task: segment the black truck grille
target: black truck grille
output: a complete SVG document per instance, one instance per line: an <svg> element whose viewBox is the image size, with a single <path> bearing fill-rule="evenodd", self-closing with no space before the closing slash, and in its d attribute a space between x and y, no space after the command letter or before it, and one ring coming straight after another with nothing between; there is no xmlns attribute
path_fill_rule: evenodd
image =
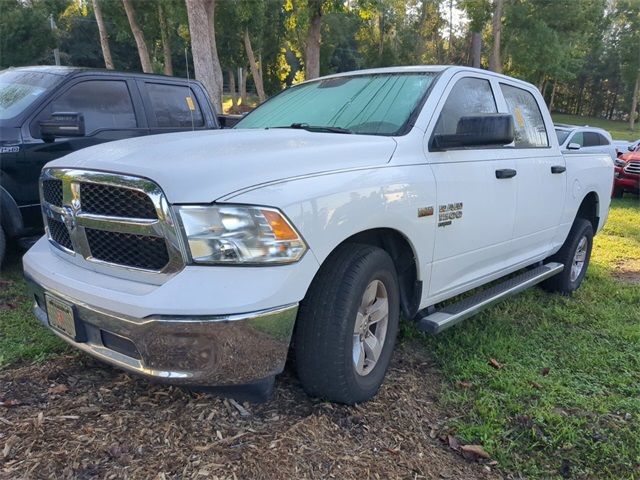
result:
<svg viewBox="0 0 640 480"><path fill-rule="evenodd" d="M151 219L156 219L157 215L155 207L151 199L143 192L136 190L103 184L80 183L80 191L81 207L83 212L92 214L119 217Z"/></svg>
<svg viewBox="0 0 640 480"><path fill-rule="evenodd" d="M60 221L50 218L48 218L47 222L51 239L60 245L68 249L69 250L73 250L73 248L69 233L64 223Z"/></svg>
<svg viewBox="0 0 640 480"><path fill-rule="evenodd" d="M60 207L62 206L63 199L62 186L62 181L55 179L51 179L42 181L42 188L44 200L50 204Z"/></svg>
<svg viewBox="0 0 640 480"><path fill-rule="evenodd" d="M169 256L164 238L99 230L86 228L85 231L92 257L105 262L149 270L160 270L166 266L169 261Z"/></svg>

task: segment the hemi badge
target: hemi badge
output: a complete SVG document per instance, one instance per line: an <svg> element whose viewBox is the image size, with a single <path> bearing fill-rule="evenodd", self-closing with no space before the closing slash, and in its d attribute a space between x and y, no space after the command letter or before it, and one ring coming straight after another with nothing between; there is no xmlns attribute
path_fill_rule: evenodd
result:
<svg viewBox="0 0 640 480"><path fill-rule="evenodd" d="M424 207L418 208L418 216L419 218L427 216L432 216L434 213L434 207L432 206L427 206L429 207Z"/></svg>

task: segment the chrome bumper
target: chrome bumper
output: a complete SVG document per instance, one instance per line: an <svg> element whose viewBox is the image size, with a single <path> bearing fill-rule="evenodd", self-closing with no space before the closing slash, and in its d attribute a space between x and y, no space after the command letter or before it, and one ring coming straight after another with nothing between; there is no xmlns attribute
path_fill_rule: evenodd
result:
<svg viewBox="0 0 640 480"><path fill-rule="evenodd" d="M153 316L141 319L136 319L101 311L43 287L27 277L27 284L35 299L34 312L39 321L68 343L100 360L128 371L171 383L186 385L211 386L242 385L269 378L283 371L298 308L298 303L276 308L243 314L222 316L170 317ZM46 311L45 292L74 306L79 330L76 341L50 326Z"/></svg>

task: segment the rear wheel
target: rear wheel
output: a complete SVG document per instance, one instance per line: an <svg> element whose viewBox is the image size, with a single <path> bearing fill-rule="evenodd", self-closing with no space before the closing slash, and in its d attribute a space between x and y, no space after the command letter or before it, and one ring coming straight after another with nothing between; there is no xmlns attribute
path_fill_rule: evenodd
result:
<svg viewBox="0 0 640 480"><path fill-rule="evenodd" d="M548 261L561 263L565 266L563 271L542 283L543 288L549 291L558 292L565 295L569 295L580 286L586 274L588 268L593 241L594 232L591 222L583 218L577 218L572 227L565 243L557 253L548 259Z"/></svg>
<svg viewBox="0 0 640 480"><path fill-rule="evenodd" d="M309 395L347 404L359 403L374 397L382 383L389 364L397 333L399 320L399 292L396 271L390 256L383 249L359 244L345 244L337 249L325 263L314 280L305 298L301 304L295 338L296 364L302 386Z"/></svg>

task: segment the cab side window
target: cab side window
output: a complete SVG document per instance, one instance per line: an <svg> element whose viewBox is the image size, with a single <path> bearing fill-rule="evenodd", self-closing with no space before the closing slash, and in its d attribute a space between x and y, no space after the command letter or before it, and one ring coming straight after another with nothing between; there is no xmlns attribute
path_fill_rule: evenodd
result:
<svg viewBox="0 0 640 480"><path fill-rule="evenodd" d="M488 80L477 78L468 77L458 80L449 94L438 119L434 130L434 134L456 134L459 120L463 117L475 114L488 113L497 113L496 103Z"/></svg>
<svg viewBox="0 0 640 480"><path fill-rule="evenodd" d="M158 127L173 128L183 128L200 127L204 125L204 119L200 108L197 102L196 97L190 87L184 86L154 83L146 83L146 87L151 104L152 112L155 118Z"/></svg>
<svg viewBox="0 0 640 480"><path fill-rule="evenodd" d="M126 82L109 80L93 80L77 83L49 104L49 114L59 112L76 112L84 114L86 134L89 135L99 129L123 129L136 128L137 124L132 102Z"/></svg>
<svg viewBox="0 0 640 480"><path fill-rule="evenodd" d="M581 147L585 146L584 136L583 132L578 132L574 134L569 143L575 143L579 145Z"/></svg>
<svg viewBox="0 0 640 480"><path fill-rule="evenodd" d="M529 92L523 89L504 84L500 84L501 89L508 107L509 111L514 117L514 125L515 133L514 144L515 148L535 148L548 147L549 143L545 125L542 115L535 97Z"/></svg>

